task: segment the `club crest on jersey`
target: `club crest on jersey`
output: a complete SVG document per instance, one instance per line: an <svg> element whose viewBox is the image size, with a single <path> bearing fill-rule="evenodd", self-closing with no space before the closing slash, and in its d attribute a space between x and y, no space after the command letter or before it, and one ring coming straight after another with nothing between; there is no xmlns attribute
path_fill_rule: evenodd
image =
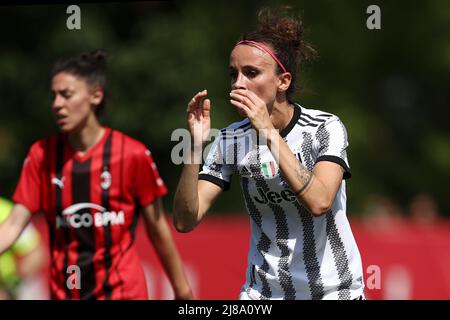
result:
<svg viewBox="0 0 450 320"><path fill-rule="evenodd" d="M274 161L271 161L267 162L261 163L261 171L264 177L269 179L275 177L277 171L276 171L275 167L275 163Z"/></svg>
<svg viewBox="0 0 450 320"><path fill-rule="evenodd" d="M108 171L106 167L101 174L101 186L103 190L108 190L111 185L111 175L109 171Z"/></svg>

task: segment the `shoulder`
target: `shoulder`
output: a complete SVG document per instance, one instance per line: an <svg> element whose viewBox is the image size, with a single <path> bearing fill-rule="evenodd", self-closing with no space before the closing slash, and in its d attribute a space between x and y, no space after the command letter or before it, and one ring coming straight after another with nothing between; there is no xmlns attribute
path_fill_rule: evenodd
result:
<svg viewBox="0 0 450 320"><path fill-rule="evenodd" d="M298 104L296 104L301 110L300 117L299 115L298 123L301 127L310 129L310 131L317 131L322 130L326 127L329 127L334 125L343 126L341 119L335 114L318 109L308 108L303 107Z"/></svg>
<svg viewBox="0 0 450 320"><path fill-rule="evenodd" d="M335 119L339 119L336 115L329 112L323 111L319 109L307 108L304 107L297 104L296 105L301 108L300 121L304 122L315 123L321 123L319 124Z"/></svg>
<svg viewBox="0 0 450 320"><path fill-rule="evenodd" d="M37 160L42 159L44 158L46 154L50 153L53 149L55 149L58 143L58 141L63 141L62 139L62 135L60 134L56 134L58 135L54 135L42 138L39 139L34 141L29 148L27 159L28 158L30 157Z"/></svg>
<svg viewBox="0 0 450 320"><path fill-rule="evenodd" d="M122 151L125 158L132 158L144 157L152 154L149 149L144 143L139 140L128 135L122 132L117 130L112 130L113 138L121 141L119 142L124 145Z"/></svg>
<svg viewBox="0 0 450 320"><path fill-rule="evenodd" d="M250 133L252 128L250 120L246 117L244 120L232 123L226 127L221 129L220 131L220 135L224 138L239 137L246 134Z"/></svg>
<svg viewBox="0 0 450 320"><path fill-rule="evenodd" d="M226 132L230 131L231 132L235 131L242 130L244 131L249 129L251 126L250 120L247 118L244 119L244 120L232 123L226 127L221 129L220 131L222 132Z"/></svg>

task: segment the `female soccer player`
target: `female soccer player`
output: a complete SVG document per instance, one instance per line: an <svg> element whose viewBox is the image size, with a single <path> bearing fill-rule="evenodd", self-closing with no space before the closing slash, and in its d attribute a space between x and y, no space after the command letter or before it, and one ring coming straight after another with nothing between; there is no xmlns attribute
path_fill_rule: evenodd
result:
<svg viewBox="0 0 450 320"><path fill-rule="evenodd" d="M174 223L178 231L187 232L195 228L221 192L229 188L232 175L240 176L241 185L251 224L251 235L246 282L241 289L240 299L361 299L364 289L361 258L346 216L345 180L351 176L346 154L348 144L346 130L338 117L329 113L304 107L292 101L298 66L312 56L313 50L305 41L301 21L293 17L285 10L276 11L264 10L259 13L259 28L254 32L243 35L231 51L229 68L231 76L230 102L245 119L227 126L215 140L200 173L198 164L185 163L174 201ZM193 137L192 155L204 143L210 129L211 103L205 90L193 96L187 107L187 125Z"/></svg>
<svg viewBox="0 0 450 320"><path fill-rule="evenodd" d="M66 59L55 64L52 74L51 90L54 96L52 109L61 133L38 141L32 145L23 166L22 173L13 198L15 204L9 217L0 227L0 254L11 245L28 223L32 213L44 211L49 226L51 254L50 291L51 299L147 299L146 281L134 244L134 234L140 211L143 215L148 236L155 248L172 284L177 299L189 299L193 295L183 272L182 263L164 215L161 198L167 191L149 151L142 143L120 132L101 125L98 117L105 105L106 79L106 56L101 50Z"/></svg>

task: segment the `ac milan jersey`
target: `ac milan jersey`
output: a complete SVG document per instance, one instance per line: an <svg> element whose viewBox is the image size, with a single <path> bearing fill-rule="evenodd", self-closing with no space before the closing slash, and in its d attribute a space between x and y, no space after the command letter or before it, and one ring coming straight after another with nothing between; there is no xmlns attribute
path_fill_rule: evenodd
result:
<svg viewBox="0 0 450 320"><path fill-rule="evenodd" d="M51 299L147 299L147 293L145 277L133 244L139 209L151 203L157 198L166 194L167 190L158 172L149 150L141 143L120 132L105 127L104 135L96 145L82 156L71 148L66 136L61 134L40 140L33 144L24 163L20 179L13 197L14 201L25 206L33 213L40 211L44 211L49 226L51 253L50 288Z"/></svg>
<svg viewBox="0 0 450 320"><path fill-rule="evenodd" d="M318 217L313 216L297 199L295 194L283 178L274 157L266 145L252 128L249 120L245 119L222 130L220 135L213 144L198 179L208 180L226 190L233 175L239 176L247 209L250 217L251 233L246 282L242 288L240 299L354 299L363 293L362 265L360 255L346 216L346 204L345 181L343 180L335 198L331 211ZM302 164L312 171L315 164L320 161L329 161L339 164L344 170L344 180L351 176L346 153L348 144L346 130L337 116L317 110L307 109L295 104L293 118L280 135Z"/></svg>

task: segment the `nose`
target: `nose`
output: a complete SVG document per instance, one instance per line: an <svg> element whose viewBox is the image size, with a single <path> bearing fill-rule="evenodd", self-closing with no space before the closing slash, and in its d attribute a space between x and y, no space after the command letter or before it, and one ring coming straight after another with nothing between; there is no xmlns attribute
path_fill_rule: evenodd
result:
<svg viewBox="0 0 450 320"><path fill-rule="evenodd" d="M53 110L56 111L62 107L63 105L64 100L62 96L58 94L56 94L53 100L52 107Z"/></svg>
<svg viewBox="0 0 450 320"><path fill-rule="evenodd" d="M241 89L246 89L245 80L245 76L240 72L239 71L235 80L232 84L232 90Z"/></svg>

